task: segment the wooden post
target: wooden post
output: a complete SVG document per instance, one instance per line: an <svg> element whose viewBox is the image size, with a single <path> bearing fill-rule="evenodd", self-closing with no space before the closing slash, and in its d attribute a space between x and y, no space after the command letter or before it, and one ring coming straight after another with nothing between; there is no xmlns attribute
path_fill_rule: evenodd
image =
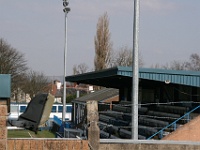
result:
<svg viewBox="0 0 200 150"><path fill-rule="evenodd" d="M99 148L100 136L100 132L99 128L97 124L99 120L98 109L98 102L93 100L89 100L91 101L87 101L87 115L88 131L88 142L91 149L92 150L98 150Z"/></svg>

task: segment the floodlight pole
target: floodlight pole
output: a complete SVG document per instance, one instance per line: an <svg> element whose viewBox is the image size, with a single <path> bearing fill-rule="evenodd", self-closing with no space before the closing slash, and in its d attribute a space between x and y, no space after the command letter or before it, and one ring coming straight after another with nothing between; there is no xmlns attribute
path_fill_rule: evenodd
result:
<svg viewBox="0 0 200 150"><path fill-rule="evenodd" d="M66 105L66 83L65 78L67 74L66 71L66 64L67 60L66 62L67 56L67 15L70 10L70 8L68 6L69 3L68 0L63 0L63 4L64 8L63 10L65 14L65 39L64 54L64 78L63 83L64 81L63 90L63 107L62 118L62 122L65 123Z"/></svg>
<svg viewBox="0 0 200 150"><path fill-rule="evenodd" d="M139 41L138 43L139 35L139 12L140 0L134 0L134 12L133 35L133 54L132 59L133 57L132 70L132 139L134 140L138 140L138 100L139 78L139 69L138 64L139 66L138 59L138 49Z"/></svg>

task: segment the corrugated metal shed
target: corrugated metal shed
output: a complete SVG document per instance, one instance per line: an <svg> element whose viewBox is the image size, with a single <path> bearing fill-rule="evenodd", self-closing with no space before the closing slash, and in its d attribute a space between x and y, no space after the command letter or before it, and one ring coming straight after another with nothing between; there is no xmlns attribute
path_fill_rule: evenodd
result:
<svg viewBox="0 0 200 150"><path fill-rule="evenodd" d="M0 74L0 98L10 98L11 94L11 76L8 74Z"/></svg>
<svg viewBox="0 0 200 150"><path fill-rule="evenodd" d="M68 76L66 77L66 81L82 83L97 85L107 87L116 88L120 88L129 86L130 88L132 81L131 82L132 74L132 67L122 67L118 66L120 67L116 67L103 70L96 72L91 72L73 76ZM188 85L189 86L200 87L200 71L189 71L169 70L160 69L144 68L140 68L139 71L139 78L142 79L158 81L163 82L168 82L176 84Z"/></svg>

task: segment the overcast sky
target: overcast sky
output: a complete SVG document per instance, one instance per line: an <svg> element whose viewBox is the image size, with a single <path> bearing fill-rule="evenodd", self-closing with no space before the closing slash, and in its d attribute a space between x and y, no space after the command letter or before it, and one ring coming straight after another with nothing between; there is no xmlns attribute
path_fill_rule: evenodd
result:
<svg viewBox="0 0 200 150"><path fill-rule="evenodd" d="M24 53L29 67L36 71L44 73L49 76L63 75L64 61L64 15L63 11L62 0L31 0L33 1L22 0L16 1L12 0L0 0L0 38L4 38L11 46ZM141 0L140 7L140 24L139 49L146 67L150 67L154 63L165 64L174 60L184 61L189 59L190 54L195 53L200 54L200 0ZM110 26L111 38L114 50L117 50L124 46L133 47L133 7L134 0L70 0L69 3L71 10L68 15L68 42L67 65L67 74L71 76L73 65L82 63L86 63L91 69L93 68L94 52L94 37L96 33L96 25L99 17L107 12L110 19Z"/></svg>

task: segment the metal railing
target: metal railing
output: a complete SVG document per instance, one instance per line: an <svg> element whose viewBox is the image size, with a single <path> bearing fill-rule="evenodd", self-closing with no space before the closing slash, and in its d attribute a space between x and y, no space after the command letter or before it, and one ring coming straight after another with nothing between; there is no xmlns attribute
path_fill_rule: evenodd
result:
<svg viewBox="0 0 200 150"><path fill-rule="evenodd" d="M77 136L80 137L82 136L82 131L81 131L77 129L75 129L65 128L64 131L64 138L76 138Z"/></svg>
<svg viewBox="0 0 200 150"><path fill-rule="evenodd" d="M199 108L200 108L200 105L196 107L195 108L188 112L184 115L173 122L165 127L154 134L148 138L146 139L148 140L152 139L154 136L158 135L160 139L164 137L163 136L164 130L165 130L170 127L173 127L174 132L177 128L177 122L183 119L183 118L187 118L187 122L189 122L190 118L190 114Z"/></svg>
<svg viewBox="0 0 200 150"><path fill-rule="evenodd" d="M60 126L62 125L62 120L58 118L58 117L54 115L53 119L54 123L55 123Z"/></svg>

